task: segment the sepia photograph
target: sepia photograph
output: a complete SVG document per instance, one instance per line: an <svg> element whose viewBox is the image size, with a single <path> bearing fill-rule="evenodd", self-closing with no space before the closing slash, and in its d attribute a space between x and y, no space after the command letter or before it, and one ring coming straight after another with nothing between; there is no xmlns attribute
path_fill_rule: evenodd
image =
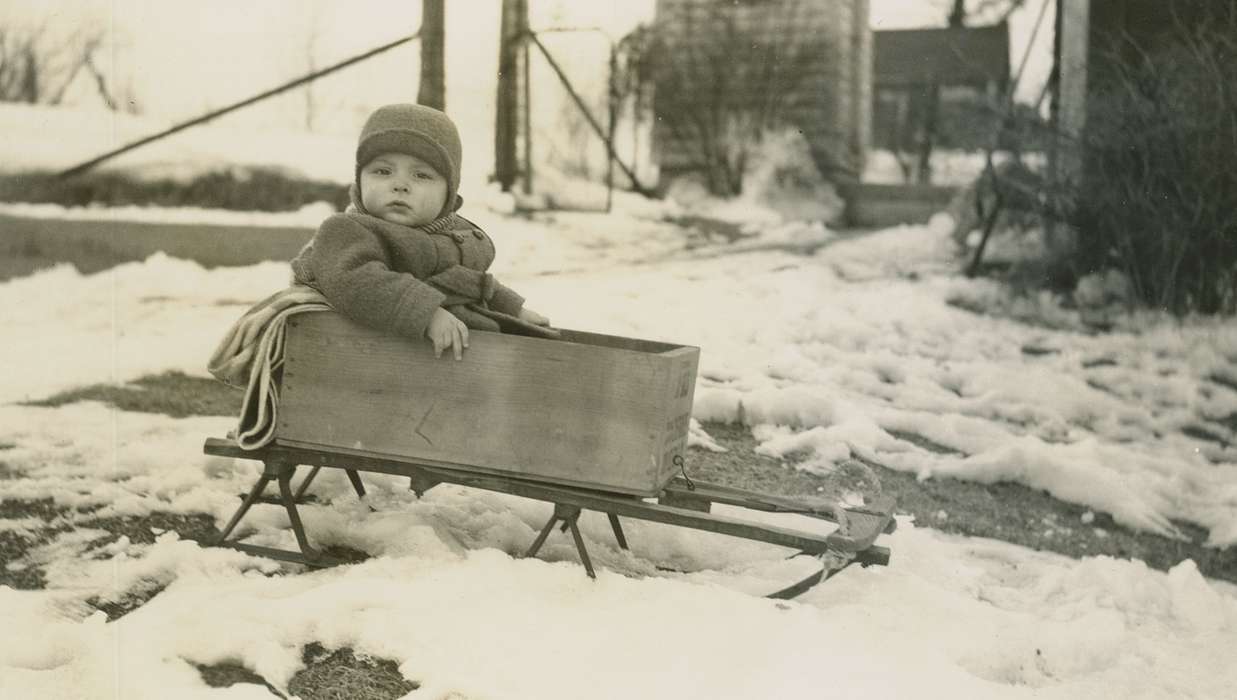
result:
<svg viewBox="0 0 1237 700"><path fill-rule="evenodd" d="M1146 699L1237 697L1237 24L1237 0L9 0L0 6L0 699L400 700Z"/></svg>

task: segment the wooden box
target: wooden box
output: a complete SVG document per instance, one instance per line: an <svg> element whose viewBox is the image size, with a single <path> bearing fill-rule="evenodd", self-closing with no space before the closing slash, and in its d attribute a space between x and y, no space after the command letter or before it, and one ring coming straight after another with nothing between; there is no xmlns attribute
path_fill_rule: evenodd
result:
<svg viewBox="0 0 1237 700"><path fill-rule="evenodd" d="M435 359L430 343L383 334L326 311L296 315L288 325L276 440L282 444L388 457L643 496L654 495L680 470L675 458L685 455L699 353L696 347L565 330L562 341L473 331L462 361L457 361L447 352Z"/></svg>

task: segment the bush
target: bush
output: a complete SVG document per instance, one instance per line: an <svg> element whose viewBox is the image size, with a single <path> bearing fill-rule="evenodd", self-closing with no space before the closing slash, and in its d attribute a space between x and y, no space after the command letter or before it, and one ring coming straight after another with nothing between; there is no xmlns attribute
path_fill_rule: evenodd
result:
<svg viewBox="0 0 1237 700"><path fill-rule="evenodd" d="M1153 45L1126 44L1104 61L1105 74L1094 82L1084 143L1084 178L1076 196L1076 222L1079 232L1077 258L1082 273L1113 268L1126 274L1136 300L1179 315L1193 312L1233 314L1237 309L1237 169L1232 162L1237 146L1237 9L1230 20L1189 27L1179 23Z"/></svg>
<svg viewBox="0 0 1237 700"><path fill-rule="evenodd" d="M198 175L187 182L171 179L143 179L118 171L96 171L66 179L45 172L0 175L0 201L57 204L64 206L102 205L107 206L142 205L174 207L180 206L252 211L294 211L314 202L326 201L341 209L348 203L347 187L335 183L307 180L279 170L266 168L244 169L235 168Z"/></svg>
<svg viewBox="0 0 1237 700"><path fill-rule="evenodd" d="M760 141L766 133L793 126L808 129L821 118L815 98L833 84L819 77L828 68L831 47L827 36L810 30L807 11L809 3L787 0L771 7L745 3L690 2L669 4L656 30L624 41L637 73L655 85L656 125L662 140L658 147L664 175L668 170L694 170L703 174L709 193L723 198L740 195ZM837 154L821 151L812 155L836 168Z"/></svg>

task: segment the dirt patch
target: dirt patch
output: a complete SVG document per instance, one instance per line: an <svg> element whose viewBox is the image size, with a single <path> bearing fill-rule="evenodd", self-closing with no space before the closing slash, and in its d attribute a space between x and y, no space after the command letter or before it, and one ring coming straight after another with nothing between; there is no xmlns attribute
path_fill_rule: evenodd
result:
<svg viewBox="0 0 1237 700"><path fill-rule="evenodd" d="M47 587L43 568L27 560L27 554L31 549L50 542L56 533L69 529L67 525L54 525L66 513L70 511L69 507L56 505L51 498L33 500L0 500L0 520L21 520L33 518L43 521L48 526L22 530L0 530L0 585L7 586L20 590L34 590Z"/></svg>
<svg viewBox="0 0 1237 700"><path fill-rule="evenodd" d="M912 444L923 449L939 454L952 455L966 458L966 454L953 448L934 441L915 433L895 430L888 430L889 434L898 439Z"/></svg>
<svg viewBox="0 0 1237 700"><path fill-rule="evenodd" d="M280 698L287 698L264 679L264 678L236 662L225 662L220 664L208 665L195 664L204 682L210 687L223 688L238 684L253 684L265 686L271 693Z"/></svg>
<svg viewBox="0 0 1237 700"><path fill-rule="evenodd" d="M100 401L126 411L160 413L176 418L198 415L235 415L240 407L242 392L213 379L189 376L173 370L160 375L144 377L130 384L121 386L105 385L93 385L60 393L48 398L29 402L24 405L47 407L56 407L82 401Z"/></svg>
<svg viewBox="0 0 1237 700"><path fill-rule="evenodd" d="M302 658L306 666L296 673L289 682L288 689L291 693L304 700L392 700L399 698L420 687L419 683L405 679L394 661L356 655L351 648L328 650L316 642L304 647Z"/></svg>
<svg viewBox="0 0 1237 700"><path fill-rule="evenodd" d="M882 492L896 498L898 513L913 515L917 524L960 535L998 539L1035 549L1077 557L1103 555L1144 560L1151 567L1165 571L1187 558L1193 559L1205 576L1237 583L1237 558L1228 550L1204 547L1206 532L1189 523L1175 523L1189 538L1189 542L1132 530L1115 523L1108 514L1092 513L1088 508L1062 502L1045 492L1014 483L982 484L946 478L919 479L913 474L896 471L873 462L863 462L879 479ZM748 428L739 425L707 423L702 426L729 453L714 453L693 449L688 458L688 474L693 477L776 494L814 494L838 489L837 478L798 471L794 466L802 457L781 461L755 454L756 443Z"/></svg>
<svg viewBox="0 0 1237 700"><path fill-rule="evenodd" d="M105 598L99 597L92 597L86 600L87 604L105 613L109 622L114 621L139 608L164 590L168 584L150 580L143 580L129 590L118 595Z"/></svg>
<svg viewBox="0 0 1237 700"><path fill-rule="evenodd" d="M0 530L0 584L23 590L43 589L47 586L43 567L27 558L31 551L50 542L59 534L76 529L102 530L109 533L86 544L87 549L99 549L126 536L134 544L152 544L158 535L168 531L175 531L184 539L209 543L218 533L212 517L205 514L187 515L159 512L140 517L128 516L81 519L82 515L98 508L75 509L57 504L50 498L34 500L0 500L0 520L39 520L41 525L17 530ZM111 601L91 600L86 601L109 614L109 620L135 609L159 592L146 588ZM95 551L96 558L106 559L114 555L104 551Z"/></svg>
<svg viewBox="0 0 1237 700"><path fill-rule="evenodd" d="M123 536L128 538L131 543L146 545L153 544L158 536L169 531L174 531L183 539L199 542L204 544L213 541L219 533L211 516L199 513L185 515L165 512L153 512L144 516L116 516L86 520L78 524L78 527L103 530L110 534L90 542L92 547L99 547L118 540Z"/></svg>

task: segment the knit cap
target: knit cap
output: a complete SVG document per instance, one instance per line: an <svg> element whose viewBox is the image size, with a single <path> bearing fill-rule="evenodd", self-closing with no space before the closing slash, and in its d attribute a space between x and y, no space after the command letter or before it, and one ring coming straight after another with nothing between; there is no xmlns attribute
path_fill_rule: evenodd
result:
<svg viewBox="0 0 1237 700"><path fill-rule="evenodd" d="M425 161L447 181L447 191L440 217L457 210L462 203L458 195L462 146L456 126L446 114L434 108L416 104L393 104L380 107L367 119L359 137L356 155L356 182L359 189L361 168L375 157L383 153L394 152L412 155Z"/></svg>

